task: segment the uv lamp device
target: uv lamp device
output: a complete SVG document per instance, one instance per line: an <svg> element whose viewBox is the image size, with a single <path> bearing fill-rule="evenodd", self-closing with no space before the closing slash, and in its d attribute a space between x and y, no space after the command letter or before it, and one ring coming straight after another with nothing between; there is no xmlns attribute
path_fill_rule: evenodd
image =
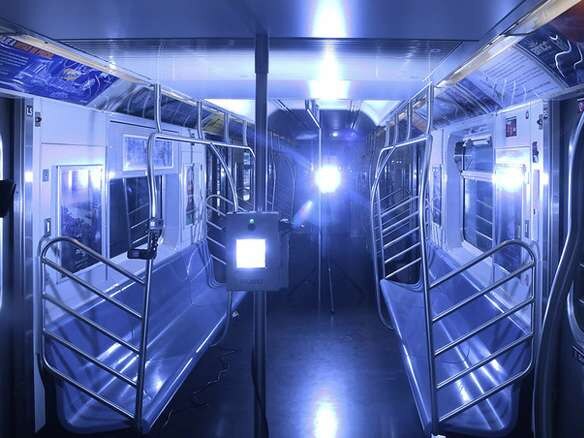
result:
<svg viewBox="0 0 584 438"><path fill-rule="evenodd" d="M239 291L278 291L287 285L288 273L287 238L281 233L280 215L276 212L240 212L227 215L225 224L227 260L226 281L228 290Z"/></svg>

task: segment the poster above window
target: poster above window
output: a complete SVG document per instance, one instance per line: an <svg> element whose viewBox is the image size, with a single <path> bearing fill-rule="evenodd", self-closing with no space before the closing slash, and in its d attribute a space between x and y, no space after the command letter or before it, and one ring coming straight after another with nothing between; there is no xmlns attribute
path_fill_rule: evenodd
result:
<svg viewBox="0 0 584 438"><path fill-rule="evenodd" d="M124 135L123 140L123 171L141 170L145 170L147 165L147 137L130 135ZM171 169L173 166L173 157L172 142L167 140L157 140L154 147L153 154L153 161L155 169Z"/></svg>

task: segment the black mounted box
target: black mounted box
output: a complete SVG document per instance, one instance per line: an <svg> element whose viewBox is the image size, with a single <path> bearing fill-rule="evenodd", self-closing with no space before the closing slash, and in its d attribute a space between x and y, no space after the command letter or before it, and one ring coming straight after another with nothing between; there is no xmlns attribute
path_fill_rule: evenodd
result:
<svg viewBox="0 0 584 438"><path fill-rule="evenodd" d="M288 280L288 237L281 232L280 215L276 212L242 212L227 215L226 222L226 258L227 262L226 279L228 290L239 291L277 291L287 286Z"/></svg>

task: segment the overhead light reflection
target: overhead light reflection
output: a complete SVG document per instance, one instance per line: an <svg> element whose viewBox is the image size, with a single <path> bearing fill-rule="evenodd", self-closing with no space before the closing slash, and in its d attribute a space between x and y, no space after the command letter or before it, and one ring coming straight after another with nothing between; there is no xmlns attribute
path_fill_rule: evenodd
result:
<svg viewBox="0 0 584 438"><path fill-rule="evenodd" d="M319 0L315 9L312 32L312 37L317 38L347 38L347 32L345 16L345 11L342 0Z"/></svg>
<svg viewBox="0 0 584 438"><path fill-rule="evenodd" d="M319 66L318 75L318 79L309 81L309 85L310 97L314 99L347 99L349 90L350 82L341 79L340 67L337 59L335 51L333 46L329 45L325 47L323 59Z"/></svg>

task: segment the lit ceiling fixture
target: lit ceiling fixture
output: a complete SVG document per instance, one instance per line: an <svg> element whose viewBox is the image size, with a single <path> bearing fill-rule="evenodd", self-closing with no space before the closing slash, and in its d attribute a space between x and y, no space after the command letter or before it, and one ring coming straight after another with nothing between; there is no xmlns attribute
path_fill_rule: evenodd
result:
<svg viewBox="0 0 584 438"><path fill-rule="evenodd" d="M324 56L319 66L318 75L318 79L309 81L310 97L313 99L347 99L350 82L341 79L341 74L335 51L333 46L327 45L324 50Z"/></svg>
<svg viewBox="0 0 584 438"><path fill-rule="evenodd" d="M346 38L347 36L345 13L342 0L320 0L316 2L316 6L314 14L312 33L312 37L317 38Z"/></svg>

